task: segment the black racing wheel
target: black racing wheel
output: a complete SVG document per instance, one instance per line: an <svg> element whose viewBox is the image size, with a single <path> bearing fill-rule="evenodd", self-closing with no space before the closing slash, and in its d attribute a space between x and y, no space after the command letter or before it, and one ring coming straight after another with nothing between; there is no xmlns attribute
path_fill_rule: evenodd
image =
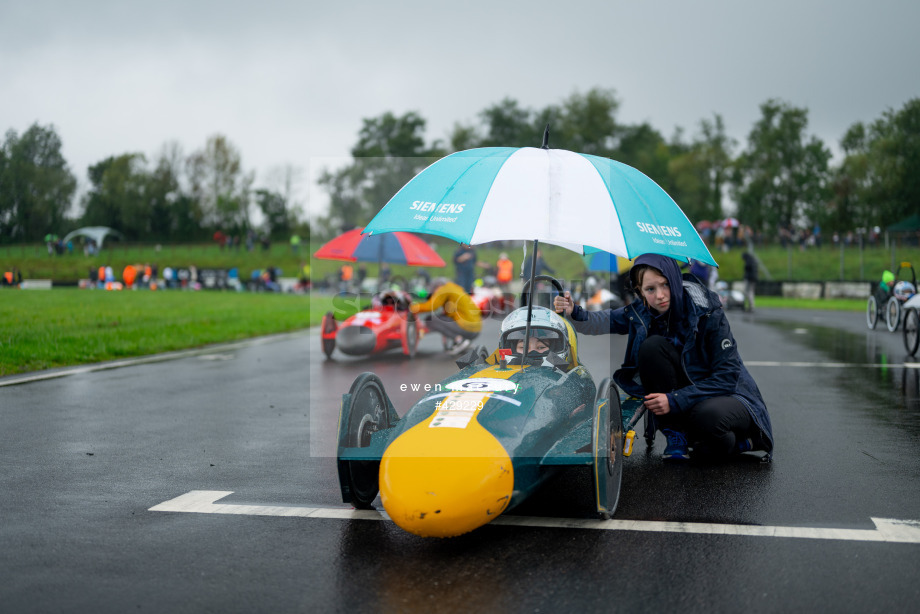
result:
<svg viewBox="0 0 920 614"><path fill-rule="evenodd" d="M331 357L335 347L335 337L328 338L324 336L337 330L337 323L335 320L332 312L327 312L323 317L321 325L322 339L322 349L327 359Z"/></svg>
<svg viewBox="0 0 920 614"><path fill-rule="evenodd" d="M917 352L920 341L920 313L920 309L914 308L909 308L905 310L903 329L903 337L905 348L910 356L914 356Z"/></svg>
<svg viewBox="0 0 920 614"><path fill-rule="evenodd" d="M876 327L879 317L879 306L878 301L875 295L870 295L867 302L866 313L867 325L870 330Z"/></svg>
<svg viewBox="0 0 920 614"><path fill-rule="evenodd" d="M564 291L562 284L556 278L546 275L536 275L533 280L534 284L540 281L544 281L548 282L553 286L555 290L563 295ZM528 279L524 284L521 293L521 306L527 306L529 302L530 292L530 286L531 280Z"/></svg>
<svg viewBox="0 0 920 614"><path fill-rule="evenodd" d="M389 403L381 381L374 373L366 372L359 375L353 383L348 394L344 395L339 420L339 448L369 447L373 433L392 427L389 410ZM379 491L379 461L359 461L338 459L339 478L344 501L359 509L373 509L372 504Z"/></svg>
<svg viewBox="0 0 920 614"><path fill-rule="evenodd" d="M617 508L622 480L624 435L619 392L609 376L601 382L596 396L592 437L593 474L598 515L604 520L610 519Z"/></svg>

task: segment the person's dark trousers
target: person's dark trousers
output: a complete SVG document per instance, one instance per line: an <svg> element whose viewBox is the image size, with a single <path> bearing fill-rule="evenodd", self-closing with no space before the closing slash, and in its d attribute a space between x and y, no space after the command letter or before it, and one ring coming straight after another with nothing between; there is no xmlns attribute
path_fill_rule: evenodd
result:
<svg viewBox="0 0 920 614"><path fill-rule="evenodd" d="M654 421L659 429L669 428L686 432L695 452L706 455L724 455L734 450L738 440L753 436L757 431L748 411L741 401L730 396L708 398L693 406L687 411L680 414L670 413L664 416L655 416ZM664 337L653 334L640 347L638 361L639 372L643 387L647 393L666 393L691 384L682 367L680 351Z"/></svg>
<svg viewBox="0 0 920 614"><path fill-rule="evenodd" d="M435 314L426 322L430 330L441 334L452 339L461 335L464 339L474 339L478 336L479 332L470 332L460 327L453 319L446 315L442 314Z"/></svg>

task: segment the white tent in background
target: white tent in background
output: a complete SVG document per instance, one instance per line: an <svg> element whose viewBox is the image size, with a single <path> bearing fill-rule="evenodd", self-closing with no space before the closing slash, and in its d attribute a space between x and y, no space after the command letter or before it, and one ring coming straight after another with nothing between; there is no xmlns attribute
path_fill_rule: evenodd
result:
<svg viewBox="0 0 920 614"><path fill-rule="evenodd" d="M74 237L79 236L84 236L92 239L96 242L97 249L101 249L103 244L104 239L110 235L119 239L123 239L124 235L119 231L108 227L96 226L92 227L84 227L73 231L69 233L64 237L63 242L65 243Z"/></svg>

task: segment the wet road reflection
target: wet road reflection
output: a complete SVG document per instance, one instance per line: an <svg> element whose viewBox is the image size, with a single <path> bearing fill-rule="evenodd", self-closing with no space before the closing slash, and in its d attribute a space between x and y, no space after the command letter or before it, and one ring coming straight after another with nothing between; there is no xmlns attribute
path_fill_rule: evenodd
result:
<svg viewBox="0 0 920 614"><path fill-rule="evenodd" d="M853 367L840 367L834 377L834 384L847 394L865 401L854 405L884 423L909 432L913 437L920 437L920 369L911 365L911 358L896 345L892 348L892 339L884 336L890 334L883 331L856 332L811 324L804 326L800 322L768 321L769 325L782 333L790 346L800 345L816 350L825 356L828 363L845 363ZM894 341L899 342L899 333Z"/></svg>

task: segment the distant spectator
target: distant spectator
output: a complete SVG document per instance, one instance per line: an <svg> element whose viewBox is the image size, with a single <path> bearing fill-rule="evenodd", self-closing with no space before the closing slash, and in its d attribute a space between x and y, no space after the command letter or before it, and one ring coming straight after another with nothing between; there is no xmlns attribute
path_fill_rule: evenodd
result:
<svg viewBox="0 0 920 614"><path fill-rule="evenodd" d="M268 266L262 273L262 283L265 290L272 292L276 292L280 291L280 287L277 281L277 272L274 267Z"/></svg>
<svg viewBox="0 0 920 614"><path fill-rule="evenodd" d="M167 289L171 289L175 288L176 279L174 270L168 266L163 269L163 277L165 285Z"/></svg>
<svg viewBox="0 0 920 614"><path fill-rule="evenodd" d="M298 234L294 233L290 238L290 245L292 253L296 257L299 253L301 239Z"/></svg>
<svg viewBox="0 0 920 614"><path fill-rule="evenodd" d="M145 264L143 268L143 272L141 280L141 287L150 287L151 283L156 281L152 276L152 268L149 264Z"/></svg>
<svg viewBox="0 0 920 614"><path fill-rule="evenodd" d="M536 266L534 276L540 275L544 273L555 274L555 271L543 260L542 251L538 249L536 256ZM529 256L524 259L523 278L525 282L531 278L531 272L532 260Z"/></svg>
<svg viewBox="0 0 920 614"><path fill-rule="evenodd" d="M496 265L496 280L499 286L502 290L506 290L513 278L513 263L505 252L501 252Z"/></svg>
<svg viewBox="0 0 920 614"><path fill-rule="evenodd" d="M242 284L239 278L238 268L234 267L229 270L227 276L227 287L233 290L238 291L242 291Z"/></svg>
<svg viewBox="0 0 920 614"><path fill-rule="evenodd" d="M709 281L711 269L710 266L697 260L692 260L690 267L689 272L697 277L701 281L706 288L710 287Z"/></svg>
<svg viewBox="0 0 920 614"><path fill-rule="evenodd" d="M136 268L132 265L127 265L123 271L123 281L126 288L132 288L137 277L137 272Z"/></svg>
<svg viewBox="0 0 920 614"><path fill-rule="evenodd" d="M301 260L300 277L300 283L303 290L309 289L311 284L311 266L309 261L305 261Z"/></svg>
<svg viewBox="0 0 920 614"><path fill-rule="evenodd" d="M745 251L742 255L744 263L745 297L745 311L753 312L755 303L755 289L758 278L758 264L756 258L753 253L749 251Z"/></svg>
<svg viewBox="0 0 920 614"><path fill-rule="evenodd" d="M11 270L5 272L0 280L0 286L9 287L19 287L22 281L22 274L16 267L12 267Z"/></svg>
<svg viewBox="0 0 920 614"><path fill-rule="evenodd" d="M462 243L453 256L453 262L455 266L455 276L457 284L468 294L472 294L475 275L476 251L469 245Z"/></svg>
<svg viewBox="0 0 920 614"><path fill-rule="evenodd" d="M341 266L338 279L339 283L339 293L342 294L349 292L352 278L354 273L353 268L350 264L345 264Z"/></svg>

